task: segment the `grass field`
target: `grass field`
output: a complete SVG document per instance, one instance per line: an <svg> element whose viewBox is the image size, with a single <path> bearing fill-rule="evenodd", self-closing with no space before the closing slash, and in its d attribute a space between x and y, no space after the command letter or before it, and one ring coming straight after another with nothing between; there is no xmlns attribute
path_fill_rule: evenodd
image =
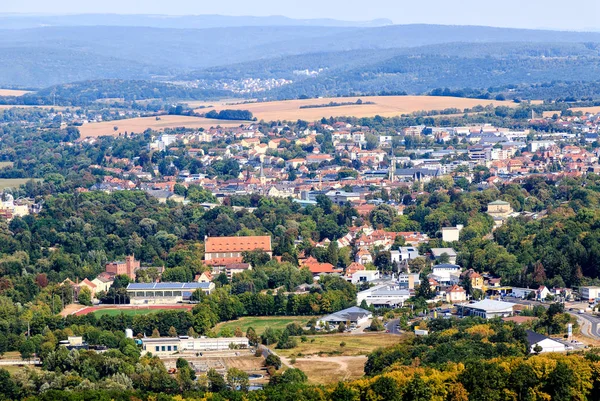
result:
<svg viewBox="0 0 600 401"><path fill-rule="evenodd" d="M18 188L19 186L24 184L31 180L32 179L26 178L24 179L0 179L0 190L1 190L9 188Z"/></svg>
<svg viewBox="0 0 600 401"><path fill-rule="evenodd" d="M161 116L159 121L154 117L144 117L129 119L86 124L80 127L78 127L82 138L105 136L117 136L126 132L139 134L148 129L152 129L157 131L161 131L165 129L183 127L192 129L195 128L202 128L207 129L218 126L227 127L235 127L244 123L244 121L232 121L208 119L196 117L182 116ZM114 129L115 125L117 128L116 132Z"/></svg>
<svg viewBox="0 0 600 401"><path fill-rule="evenodd" d="M276 317L246 317L233 321L225 322L218 324L213 331L218 332L225 328L231 329L233 332L239 326L245 334L248 327L253 327L258 334L262 334L268 326L274 329L279 329L283 330L289 323L297 323L304 326L310 319L310 318L303 316L278 316Z"/></svg>
<svg viewBox="0 0 600 401"><path fill-rule="evenodd" d="M117 316L122 313L125 315L130 316L143 315L147 314L156 313L160 311L160 309L103 309L92 312L98 318L105 315L112 316Z"/></svg>
<svg viewBox="0 0 600 401"><path fill-rule="evenodd" d="M27 93L30 93L30 91L17 90L5 89L0 89L0 96L21 96Z"/></svg>
<svg viewBox="0 0 600 401"><path fill-rule="evenodd" d="M353 116L358 118L379 115L383 117L391 117L423 110L441 110L449 108L457 108L461 109L470 108L479 105L485 106L491 104L497 106L502 105L516 108L515 102L505 101L485 100L450 97L416 96L377 96L369 97L362 97L308 99L229 105L214 104L215 110L230 109L250 110L259 120L263 119L267 121L280 120L294 120L301 119L309 121L314 121L326 117ZM355 102L360 98L365 102L371 102L375 104L349 105L345 106L301 109L300 106L323 104L334 102L340 103ZM203 112L200 108L197 112Z"/></svg>
<svg viewBox="0 0 600 401"><path fill-rule="evenodd" d="M298 338L298 346L292 349L282 350L276 350L277 353L285 357L314 355L334 353L343 356L350 356L365 355L380 347L385 347L397 344L402 341L402 337L383 333L375 333L371 334L337 334L325 335L307 336L308 342L302 342ZM339 344L346 343L343 347Z"/></svg>

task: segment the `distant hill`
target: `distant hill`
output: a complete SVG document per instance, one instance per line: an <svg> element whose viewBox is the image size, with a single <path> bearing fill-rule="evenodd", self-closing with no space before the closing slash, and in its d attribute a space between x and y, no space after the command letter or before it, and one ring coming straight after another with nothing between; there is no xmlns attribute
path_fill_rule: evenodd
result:
<svg viewBox="0 0 600 401"><path fill-rule="evenodd" d="M267 16L263 17L247 16L201 15L180 16L164 15L130 15L108 14L88 14L47 16L12 14L0 14L0 29L19 29L49 27L82 26L119 26L165 28L188 29L198 29L251 26L312 26L335 27L378 27L394 24L391 20L382 18L368 21L345 21L333 19L295 19L282 16Z"/></svg>
<svg viewBox="0 0 600 401"><path fill-rule="evenodd" d="M93 22L131 23L132 16L103 16L89 15L81 18L91 26L58 26L39 28L0 30L0 86L41 87L81 80L110 79L154 79L158 80L191 79L209 80L251 78L284 78L293 80L294 84L268 94L279 97L293 97L304 94L329 95L369 92L380 86L385 90L418 93L438 86L461 87L465 85L495 85L533 83L549 80L589 80L597 73L599 33L546 31L469 26L403 25L368 27L345 26L341 23L308 21L305 25L284 25L291 22L281 17L258 18L230 17L209 16L193 17L194 24L204 18L220 24L233 24L228 27L189 29L192 23L181 23L177 29L137 26L92 26ZM137 24L142 25L144 21L158 19L164 27L174 23L167 18L156 16L141 16ZM309 81L294 70L323 70ZM233 26L238 23L266 23L270 21L271 26ZM72 24L71 17L56 17L55 23ZM209 82L204 88L213 89Z"/></svg>

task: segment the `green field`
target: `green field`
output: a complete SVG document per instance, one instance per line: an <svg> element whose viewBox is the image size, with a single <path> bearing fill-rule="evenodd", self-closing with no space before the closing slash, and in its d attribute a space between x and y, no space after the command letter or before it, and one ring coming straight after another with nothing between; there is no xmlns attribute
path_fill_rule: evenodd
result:
<svg viewBox="0 0 600 401"><path fill-rule="evenodd" d="M117 316L123 313L124 315L131 316L142 315L160 312L162 309L103 309L92 312L98 318L105 315L112 316Z"/></svg>
<svg viewBox="0 0 600 401"><path fill-rule="evenodd" d="M17 188L31 180L32 179L26 178L19 178L17 179L0 179L0 190L6 189L9 188Z"/></svg>
<svg viewBox="0 0 600 401"><path fill-rule="evenodd" d="M274 316L272 317L246 317L233 321L224 322L219 324L215 327L214 331L218 333L223 329L227 328L233 331L239 326L245 334L248 327L253 327L258 334L262 334L268 326L274 329L279 329L283 330L289 323L297 323L303 326L310 320L310 317L302 316Z"/></svg>

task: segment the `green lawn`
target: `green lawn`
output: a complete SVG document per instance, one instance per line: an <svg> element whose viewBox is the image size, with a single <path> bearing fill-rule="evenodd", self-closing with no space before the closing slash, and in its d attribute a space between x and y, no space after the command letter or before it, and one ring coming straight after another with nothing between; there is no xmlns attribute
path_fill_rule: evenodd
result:
<svg viewBox="0 0 600 401"><path fill-rule="evenodd" d="M129 316L142 315L160 312L162 309L103 309L92 312L98 318L105 315L112 316L117 316L122 313L125 315Z"/></svg>
<svg viewBox="0 0 600 401"><path fill-rule="evenodd" d="M239 326L245 334L248 327L253 327L258 334L262 334L268 326L274 329L279 329L283 330L289 323L297 323L303 326L311 319L311 317L301 316L274 316L272 317L244 317L237 320L220 323L215 327L214 331L218 333L224 328L228 328L234 331Z"/></svg>

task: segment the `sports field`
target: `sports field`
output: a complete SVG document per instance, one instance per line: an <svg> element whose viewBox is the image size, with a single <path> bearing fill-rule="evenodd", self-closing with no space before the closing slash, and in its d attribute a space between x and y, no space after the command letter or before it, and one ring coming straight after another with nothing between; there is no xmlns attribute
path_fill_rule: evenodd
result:
<svg viewBox="0 0 600 401"><path fill-rule="evenodd" d="M96 123L91 123L78 127L82 138L106 136L116 136L126 133L124 132L140 134L149 129L160 131L170 128L172 129L182 127L193 129L198 128L208 129L212 127L233 127L240 126L245 121L232 121L208 119L197 117L168 115L160 117L158 121L156 117L144 117Z"/></svg>
<svg viewBox="0 0 600 401"><path fill-rule="evenodd" d="M233 331L239 326L245 334L248 327L253 327L258 334L263 333L268 326L270 328L284 330L289 323L297 323L303 326L310 320L310 317L302 316L275 316L273 317L244 317L237 320L220 323L215 327L214 331L218 333L221 329L227 328Z"/></svg>
<svg viewBox="0 0 600 401"><path fill-rule="evenodd" d="M421 111L441 110L451 108L465 109L474 107L478 105L487 106L487 105L517 107L514 102L451 97L421 96L364 96L359 97L324 98L280 101L227 105L214 104L214 109L218 111L225 109L249 110L256 118L268 121L281 120L295 120L300 119L308 121L313 121L323 118L346 116L360 117L373 117L377 115L384 117L391 117ZM371 102L375 104L361 104L332 107L306 108L300 109L301 106L310 106L327 104L331 102L338 103L355 103L359 98L364 102ZM202 109L195 110L201 113Z"/></svg>
<svg viewBox="0 0 600 401"><path fill-rule="evenodd" d="M123 313L124 315L131 316L150 314L159 312L161 310L155 309L100 309L92 312L96 317L100 317L105 315L112 316L117 316Z"/></svg>

